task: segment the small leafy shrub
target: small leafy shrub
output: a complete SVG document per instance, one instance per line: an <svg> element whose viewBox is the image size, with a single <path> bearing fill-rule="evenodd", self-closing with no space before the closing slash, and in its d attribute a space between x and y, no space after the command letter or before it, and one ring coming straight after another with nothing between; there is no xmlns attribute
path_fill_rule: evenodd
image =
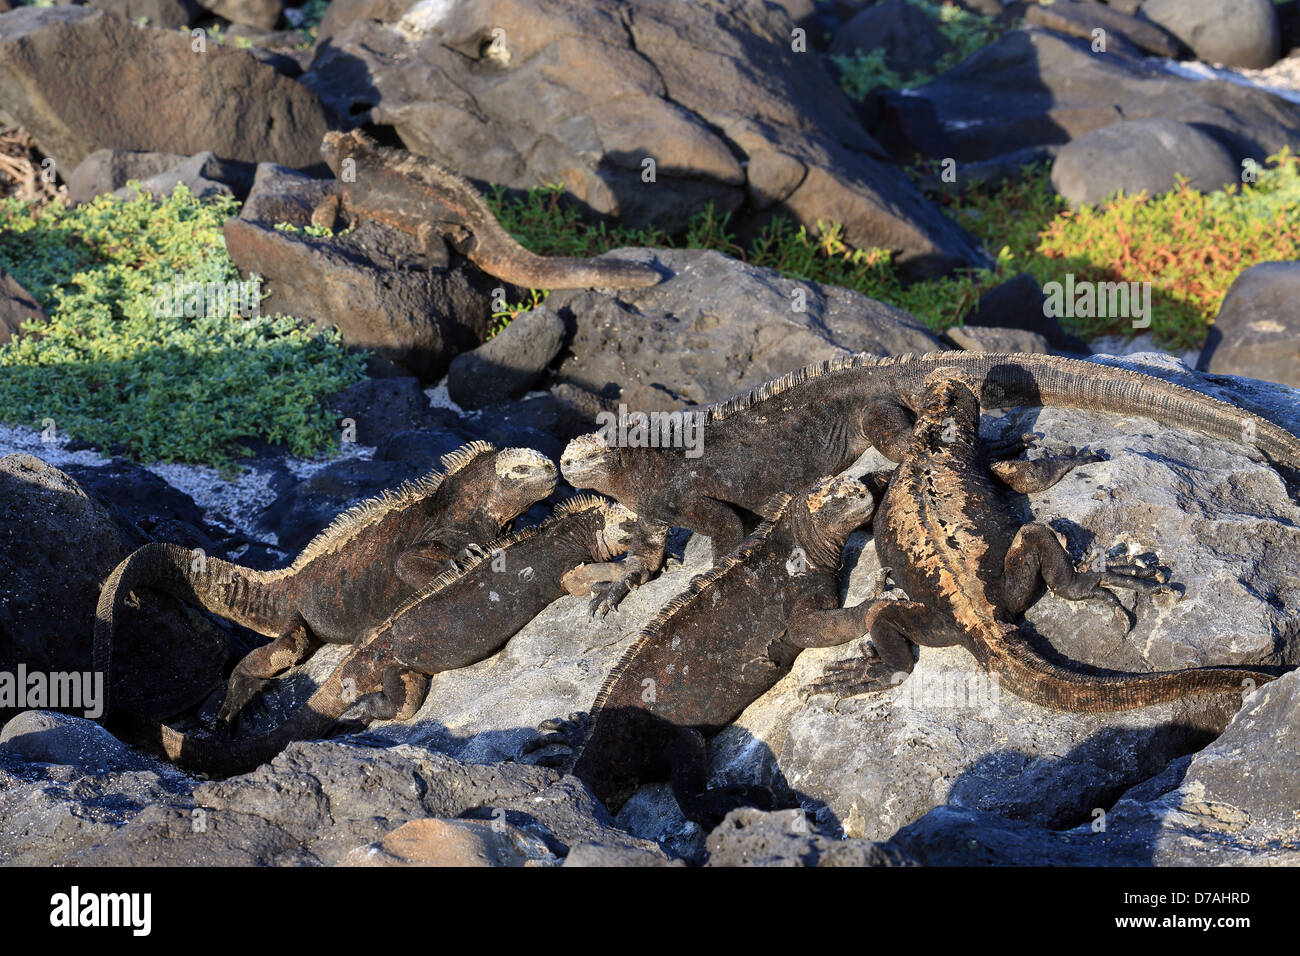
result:
<svg viewBox="0 0 1300 956"><path fill-rule="evenodd" d="M239 440L258 438L285 446L293 455L308 456L334 446L338 434L320 399L363 378L364 356L344 351L336 331L318 332L282 315L245 318L236 313L178 316L156 308L158 286L239 282L240 277L226 252L220 224L238 208L232 199L198 201L182 186L161 203L141 194L128 201L105 195L72 210L57 201L41 206L10 199L0 201L0 263L44 306L50 321L26 324L23 335L0 347L0 420L39 427L50 418L58 430L118 450L138 460L199 462L230 468L233 456L249 453Z"/></svg>

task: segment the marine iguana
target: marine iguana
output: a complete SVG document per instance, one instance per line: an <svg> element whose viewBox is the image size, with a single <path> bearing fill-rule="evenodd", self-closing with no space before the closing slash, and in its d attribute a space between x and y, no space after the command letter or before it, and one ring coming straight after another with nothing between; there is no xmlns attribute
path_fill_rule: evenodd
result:
<svg viewBox="0 0 1300 956"><path fill-rule="evenodd" d="M111 716L106 725L124 739L192 770L220 777L245 772L267 761L294 740L316 738L356 703L360 720L410 720L425 699L430 675L479 662L492 654L573 584L572 572L587 562L609 562L623 552L635 516L620 505L586 494L562 503L547 521L490 543L469 564L446 571L401 605L348 654L332 674L290 718L270 732L247 738L198 737L125 713Z"/></svg>
<svg viewBox="0 0 1300 956"><path fill-rule="evenodd" d="M703 410L696 458L670 447L608 447L599 431L571 440L561 458L561 473L571 485L611 496L637 513L639 522L620 576L597 592L591 612L605 614L662 566L669 527L681 527L713 537L715 555L727 554L745 535L743 512L755 513L772 494L804 486L821 475L840 473L873 445L892 462L902 458L925 378L932 369L947 367L966 370L981 386L980 400L985 408L1037 405L1068 406L1137 415L1254 445L1294 480L1300 465L1300 438L1260 417L1187 388L1133 370L1051 355L959 352L889 357L858 354L806 367Z"/></svg>
<svg viewBox="0 0 1300 956"><path fill-rule="evenodd" d="M380 146L360 131L326 133L320 151L337 178L337 191L320 202L312 214L313 224L333 228L340 209L351 217L364 216L417 237L432 266L447 264L445 239L483 271L506 282L527 288L546 289L585 288L640 288L656 284L663 276L649 265L607 258L541 257L523 248L503 229L479 193L461 177L430 160L399 150ZM348 160L353 164L342 173Z"/></svg>
<svg viewBox="0 0 1300 956"><path fill-rule="evenodd" d="M979 444L981 378L956 368L939 368L925 378L917 420L874 519L874 539L881 564L888 564L909 600L890 602L874 616L870 628L873 651L834 667L809 689L849 694L882 689L913 669L912 646L963 646L1013 694L1046 707L1077 712L1109 712L1147 706L1198 694L1236 693L1277 676L1247 667L1200 667L1168 672L1087 674L1053 664L1034 650L1016 622L1034 602L1040 580L1054 593L1072 600L1103 599L1127 624L1127 615L1112 589L1153 592L1166 587L1154 568L1139 564L1109 564L1105 571L1077 572L1050 527L1037 523L1021 524L994 483ZM1101 459L1095 455L1068 454L1060 457L997 463L991 470L1010 488L1024 494L1051 486L1076 465Z"/></svg>
<svg viewBox="0 0 1300 956"><path fill-rule="evenodd" d="M289 567L272 571L254 570L168 543L145 544L122 561L102 586L94 630L93 657L95 670L105 675L105 695L110 685L114 631L129 593L143 587L163 590L274 640L246 655L235 667L219 717L230 723L266 680L306 658L320 643L352 643L362 638L395 608L445 570L466 548L495 539L510 521L553 492L558 476L553 461L531 449L512 448L499 451L486 442L473 442L441 458L441 468L376 496L342 513L305 547Z"/></svg>
<svg viewBox="0 0 1300 956"><path fill-rule="evenodd" d="M862 637L887 600L876 601L888 571L881 572L873 597L855 607L840 608L838 578L843 547L852 531L871 519L875 500L862 482L842 476L824 478L794 495L777 494L764 511L765 519L736 549L661 609L609 674L594 703L583 743L576 745L581 728L573 718L545 723L538 729L555 731L532 744L567 743L574 748L570 771L586 783L611 812L616 812L641 783L670 778L677 803L687 817L709 828L735 806L753 803L771 808L771 792L758 786L706 790L708 770L705 738L720 731L789 671L802 648L837 645Z"/></svg>

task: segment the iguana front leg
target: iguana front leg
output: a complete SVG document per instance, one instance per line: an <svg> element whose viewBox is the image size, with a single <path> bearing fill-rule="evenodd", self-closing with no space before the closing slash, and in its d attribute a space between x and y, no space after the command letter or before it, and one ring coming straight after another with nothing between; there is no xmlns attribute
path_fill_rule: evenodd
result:
<svg viewBox="0 0 1300 956"><path fill-rule="evenodd" d="M1029 494L1045 490L1056 484L1077 467L1106 460L1104 456L1095 452L1080 452L1069 446L1059 454L1032 459L1003 460L990 463L989 470L996 478L1013 491L1023 494Z"/></svg>
<svg viewBox="0 0 1300 956"><path fill-rule="evenodd" d="M603 617L618 606L633 587L645 582L663 566L670 527L667 523L638 518L626 556L621 563L622 573L618 578L607 583L593 585L592 592L595 596L590 605L590 615Z"/></svg>
<svg viewBox="0 0 1300 956"><path fill-rule="evenodd" d="M1126 632L1133 626L1130 616L1111 589L1118 588L1150 594L1173 592L1160 568L1136 563L1109 563L1104 571L1082 572L1075 569L1067 553L1049 526L1031 522L1023 526L1017 533L1004 559L1003 606L1014 617L1019 617L1032 605L1041 580L1053 593L1070 600L1098 600L1110 605L1117 620Z"/></svg>

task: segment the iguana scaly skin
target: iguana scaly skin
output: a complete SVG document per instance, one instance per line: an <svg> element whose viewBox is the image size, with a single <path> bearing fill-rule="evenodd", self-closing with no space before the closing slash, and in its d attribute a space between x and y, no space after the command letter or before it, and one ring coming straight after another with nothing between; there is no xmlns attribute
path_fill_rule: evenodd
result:
<svg viewBox="0 0 1300 956"><path fill-rule="evenodd" d="M739 543L745 532L741 511L755 513L772 494L805 486L820 475L840 473L873 445L890 461L901 460L927 373L937 368L962 369L980 385L982 405L988 408L1039 405L1074 407L1136 415L1253 445L1275 465L1294 472L1300 468L1300 439L1276 424L1195 391L1132 370L1051 355L955 352L885 358L861 354L810 366L763 385L743 395L702 410L701 456L687 458L681 449L666 447L608 447L598 431L572 440L561 457L561 473L571 485L611 496L638 514L638 526L620 577L596 595L592 611L604 614L662 566L668 530L675 525L712 537L715 555L725 554Z"/></svg>
<svg viewBox="0 0 1300 956"><path fill-rule="evenodd" d="M1153 570L1138 564L1111 565L1103 572L1077 572L1049 526L1019 522L990 476L990 469L1013 490L1026 493L1048 487L1078 464L1099 460L1095 454L988 464L979 445L979 379L957 369L939 369L927 377L917 421L884 496L873 527L877 552L909 599L885 603L869 624L873 651L831 670L812 690L855 693L886 688L913 669L912 646L963 646L1011 693L1046 707L1079 712L1110 712L1142 707L1199 694L1242 693L1276 676L1250 667L1203 667L1167 672L1090 675L1055 665L1036 652L1015 622L1035 601L1040 580L1055 594L1074 600L1100 599L1111 605L1125 623L1128 616L1111 590L1119 588L1151 592L1164 588Z"/></svg>
<svg viewBox="0 0 1300 956"><path fill-rule="evenodd" d="M853 530L871 519L873 498L863 483L848 477L826 478L792 496L775 496L760 526L710 572L697 577L646 626L609 675L594 703L584 741L574 755L572 770L615 813L642 782L670 779L677 802L687 817L709 827L735 806L750 803L771 808L771 793L764 788L738 787L706 791L708 770L705 737L716 734L787 673L802 648L843 644L865 634L878 602L870 600L851 608L839 608L838 576L843 548ZM572 722L556 720L541 727L559 730L559 740L545 736L538 743L564 742L565 731L577 735Z"/></svg>
<svg viewBox="0 0 1300 956"><path fill-rule="evenodd" d="M418 237L432 265L444 265L447 260L444 239L485 272L508 283L535 289L593 288L637 288L655 285L663 276L648 265L604 258L541 257L521 247L501 226L478 192L464 179L432 161L400 150L378 146L360 131L327 133L320 148L325 161L338 178L338 192L327 198L313 211L312 223L332 228L341 205L343 212L373 220Z"/></svg>
<svg viewBox="0 0 1300 956"><path fill-rule="evenodd" d="M610 562L624 551L634 518L625 508L593 496L581 496L561 504L546 522L490 543L470 564L445 572L395 610L374 632L352 650L331 676L291 718L270 732L249 738L196 737L128 714L114 715L107 724L120 737L195 771L220 777L245 772L269 760L292 741L317 737L355 703L361 720L411 719L425 699L430 675L476 663L498 651L519 630L565 592L573 570L588 562Z"/></svg>
<svg viewBox="0 0 1300 956"><path fill-rule="evenodd" d="M272 571L253 570L172 544L150 543L133 552L109 575L102 588L95 621L93 651L94 668L105 675L105 694L110 686L114 629L130 592L145 587L164 591L275 640L249 653L235 668L220 717L230 722L264 681L306 658L320 643L354 643L366 635L392 611L442 572L469 546L481 545L497 537L510 521L553 492L558 476L553 462L533 449L496 449L484 442L474 442L440 459L442 468L368 500L343 513L307 545L289 567Z"/></svg>

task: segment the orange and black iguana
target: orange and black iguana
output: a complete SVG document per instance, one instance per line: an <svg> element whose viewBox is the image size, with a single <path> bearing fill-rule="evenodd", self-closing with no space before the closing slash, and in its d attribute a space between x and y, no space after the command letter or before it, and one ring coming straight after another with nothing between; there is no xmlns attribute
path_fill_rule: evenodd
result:
<svg viewBox="0 0 1300 956"><path fill-rule="evenodd" d="M94 630L93 665L110 687L114 630L130 592L142 587L165 591L274 640L250 652L234 668L220 717L231 722L268 679L306 658L320 643L355 643L471 548L493 540L516 517L551 494L558 478L554 463L536 450L515 448L498 451L486 442L474 442L441 458L441 468L346 510L306 546L289 567L263 572L201 555L175 544L150 543L130 554L107 578L101 591Z"/></svg>
<svg viewBox="0 0 1300 956"><path fill-rule="evenodd" d="M553 743L572 746L571 770L614 813L643 782L671 780L674 795L684 815L709 829L735 806L752 804L771 809L773 798L768 788L738 786L708 790L706 737L716 734L787 673L802 648L844 644L863 636L878 608L895 602L874 599L884 585L886 572L881 572L872 598L850 609L839 606L838 573L849 534L871 519L874 501L865 484L846 476L825 478L794 495L776 495L765 511L765 519L740 546L661 609L609 674L585 723L578 715L540 725L545 735L527 745L532 750Z"/></svg>
<svg viewBox="0 0 1300 956"><path fill-rule="evenodd" d="M486 273L509 283L533 289L597 288L637 288L655 285L663 276L649 265L601 257L589 258L541 257L521 247L501 226L478 192L466 180L433 162L400 150L379 146L360 131L327 133L320 148L325 161L337 178L336 191L325 198L313 211L312 224L333 229L340 211L352 218L368 218L417 237L431 265L446 265L446 241Z"/></svg>
<svg viewBox="0 0 1300 956"><path fill-rule="evenodd" d="M572 440L561 457L561 473L571 485L614 497L638 515L637 531L619 576L597 593L591 611L605 614L662 566L669 528L676 526L712 537L716 556L726 554L740 543L745 534L744 513L753 514L775 493L803 487L821 475L840 473L873 446L891 461L899 461L909 440L925 377L936 368L964 369L978 384L981 403L987 408L1039 405L1073 407L1135 415L1255 446L1294 483L1300 464L1300 439L1272 422L1182 386L1129 369L1051 355L954 352L884 358L860 354L807 367L699 412L703 419L695 458L669 447L609 447L599 431Z"/></svg>
<svg viewBox="0 0 1300 956"><path fill-rule="evenodd" d="M1067 600L1103 600L1127 624L1127 613L1112 590L1125 589L1151 593L1166 588L1157 569L1138 563L1109 565L1104 571L1078 572L1049 526L1019 521L990 475L1017 492L1027 493L1049 487L1076 465L1099 460L1094 454L989 464L979 442L980 378L957 368L933 370L924 381L916 422L876 514L873 532L878 555L909 599L884 603L870 621L871 651L833 667L809 690L844 695L885 689L913 670L912 646L963 646L1011 693L1046 707L1077 712L1110 712L1142 707L1195 695L1246 692L1278 675L1248 666L1199 667L1170 672L1089 674L1055 665L1035 651L1016 622L1035 601L1040 582Z"/></svg>
<svg viewBox="0 0 1300 956"><path fill-rule="evenodd" d="M580 496L559 505L549 520L491 543L467 565L446 572L408 600L353 650L303 706L275 730L249 738L198 737L125 713L110 716L106 726L116 734L187 769L219 777L245 772L268 761L292 741L318 737L355 704L361 721L412 718L427 694L430 675L475 663L497 652L514 634L565 593L590 593L586 568L602 566L623 553L635 517L625 508L594 496Z"/></svg>

